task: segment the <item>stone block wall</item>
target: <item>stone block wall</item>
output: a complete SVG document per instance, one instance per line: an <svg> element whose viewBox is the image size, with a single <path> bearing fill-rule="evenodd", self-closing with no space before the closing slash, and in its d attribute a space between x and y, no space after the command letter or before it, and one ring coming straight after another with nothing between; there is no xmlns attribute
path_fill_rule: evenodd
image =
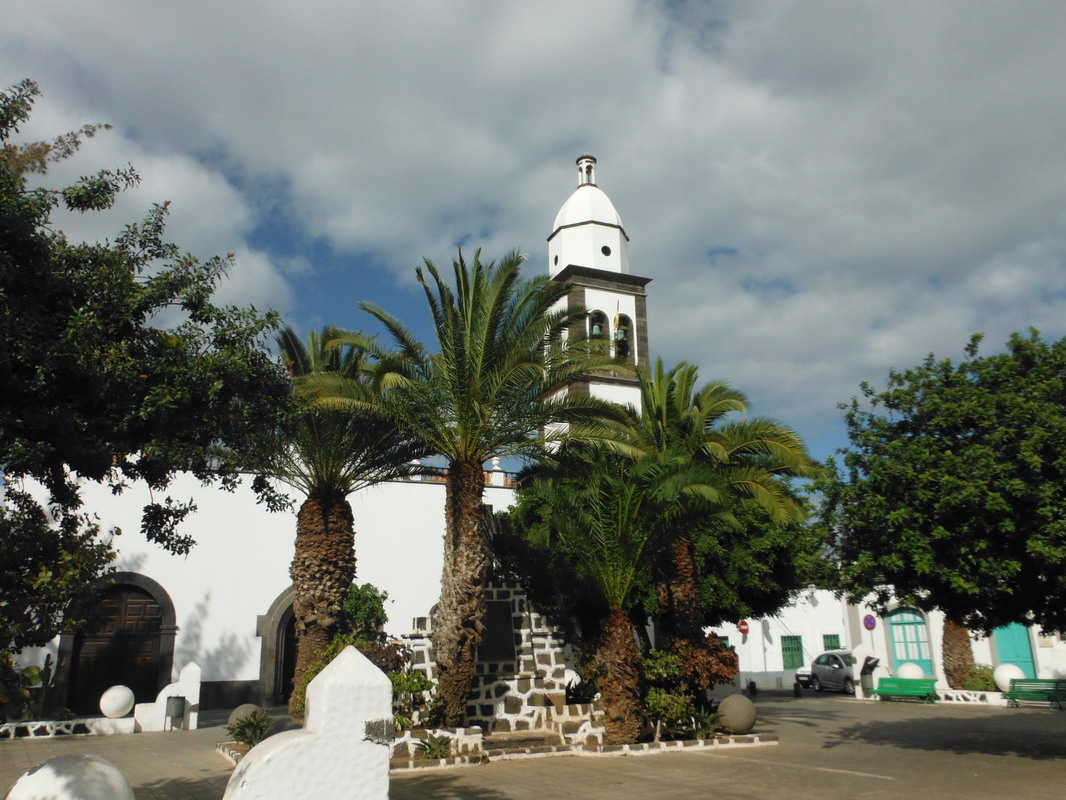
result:
<svg viewBox="0 0 1066 800"><path fill-rule="evenodd" d="M442 729L424 730L408 730L397 734L391 745L392 758L415 758L419 756L418 749L419 743L430 735L439 737L445 736L451 739L453 755L465 755L478 754L482 752L482 730L476 726L451 730Z"/></svg>
<svg viewBox="0 0 1066 800"><path fill-rule="evenodd" d="M485 591L486 602L506 602L510 605L514 658L498 661L479 661L467 708L467 725L481 727L487 734L529 731L558 731L569 741L584 743L586 738L596 738L594 730L602 730L602 719L596 724L591 706L566 706L566 681L574 675L565 642L550 626L548 620L529 606L525 592L517 583L491 583ZM432 680L436 680L430 640L430 619L421 616L414 621L415 632L405 637L413 652L412 667L424 672Z"/></svg>

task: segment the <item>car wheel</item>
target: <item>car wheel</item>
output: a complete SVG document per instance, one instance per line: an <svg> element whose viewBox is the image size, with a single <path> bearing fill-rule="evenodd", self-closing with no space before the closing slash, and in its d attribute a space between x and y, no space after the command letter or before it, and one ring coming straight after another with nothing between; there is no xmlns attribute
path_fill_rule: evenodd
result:
<svg viewBox="0 0 1066 800"><path fill-rule="evenodd" d="M854 694L854 684L852 678L845 678L843 684L843 691L845 694L852 695Z"/></svg>
<svg viewBox="0 0 1066 800"><path fill-rule="evenodd" d="M820 680L816 677L812 677L812 687L815 691L819 692L824 691Z"/></svg>

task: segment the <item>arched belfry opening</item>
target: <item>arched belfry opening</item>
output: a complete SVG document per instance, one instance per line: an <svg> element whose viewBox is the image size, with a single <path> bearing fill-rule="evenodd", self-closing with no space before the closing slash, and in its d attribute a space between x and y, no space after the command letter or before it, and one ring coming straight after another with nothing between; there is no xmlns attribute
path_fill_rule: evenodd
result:
<svg viewBox="0 0 1066 800"><path fill-rule="evenodd" d="M607 354L609 351L609 342L610 332L608 320L606 314L601 311L594 311L590 313L588 320L588 334L589 338L594 345L598 347L598 351Z"/></svg>
<svg viewBox="0 0 1066 800"><path fill-rule="evenodd" d="M620 315L614 332L615 348L615 356L625 361L630 364L634 364L633 351L633 324L631 319L626 315Z"/></svg>

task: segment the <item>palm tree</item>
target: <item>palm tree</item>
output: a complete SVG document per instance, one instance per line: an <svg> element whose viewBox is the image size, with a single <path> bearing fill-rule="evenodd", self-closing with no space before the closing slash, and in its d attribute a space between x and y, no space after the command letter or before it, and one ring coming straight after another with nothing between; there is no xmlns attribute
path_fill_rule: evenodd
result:
<svg viewBox="0 0 1066 800"><path fill-rule="evenodd" d="M325 343L346 334L329 326L320 333L310 332L305 346L289 327L276 336L281 355L300 391L311 376L325 374L345 377L350 391L362 400L359 413L322 408L304 400L298 406L287 429L271 432L258 451L244 458L245 465L262 474L269 474L301 493L305 498L298 511L296 539L290 573L295 593L293 606L297 640L296 676L302 675L335 634L344 597L356 574L354 517L347 497L357 489L413 472L409 462L425 452L390 419L375 411L374 391L366 371L368 364L366 349L356 347L326 348Z"/></svg>
<svg viewBox="0 0 1066 800"><path fill-rule="evenodd" d="M739 504L754 504L765 510L774 522L799 521L805 515L802 507L790 491L785 477L813 475L814 466L799 435L771 418L759 417L733 422L728 415L745 413L749 405L746 396L717 380L698 389L698 368L683 362L667 371L658 358L651 374L640 373L641 409L631 409L624 434L634 452L648 455L657 453L674 458L681 452L707 467L715 475L705 481L719 491L713 510L694 527L688 524L676 527L665 543L666 557L659 589L659 633L667 641L697 647L703 644L704 619L696 544L697 537L737 525L733 512Z"/></svg>
<svg viewBox="0 0 1066 800"><path fill-rule="evenodd" d="M389 413L431 451L447 460L444 560L441 595L432 620L432 636L443 715L447 724L460 726L465 718L467 697L476 672L477 646L483 627L484 606L483 591L489 567L488 533L482 517L483 463L494 457L533 457L568 437L585 435L579 427L618 413L610 404L564 389L571 382L588 377L594 369L611 369L612 360L593 352L569 330L585 317L583 310L567 307L568 286L543 278L521 281L518 270L524 257L513 251L497 263L481 263L479 250L469 265L461 253L453 261L454 290L429 260L416 272L431 311L439 351L431 354L396 317L369 303L361 306L383 324L398 349L392 352L377 351L376 378ZM353 402L338 390L330 402L339 406Z"/></svg>
<svg viewBox="0 0 1066 800"><path fill-rule="evenodd" d="M969 630L966 626L957 622L948 616L944 620L942 643L942 655L944 671L948 684L951 688L964 688L965 682L969 679L974 667L974 660Z"/></svg>
<svg viewBox="0 0 1066 800"><path fill-rule="evenodd" d="M538 519L531 532L570 561L579 577L590 580L600 591L608 609L596 653L597 681L606 715L606 740L609 745L636 741L641 731L640 655L629 614L630 594L639 573L645 570L657 538L678 520L700 512L708 498L707 470L683 454L650 454L633 460L596 447L563 454L554 467L534 469L522 488Z"/></svg>

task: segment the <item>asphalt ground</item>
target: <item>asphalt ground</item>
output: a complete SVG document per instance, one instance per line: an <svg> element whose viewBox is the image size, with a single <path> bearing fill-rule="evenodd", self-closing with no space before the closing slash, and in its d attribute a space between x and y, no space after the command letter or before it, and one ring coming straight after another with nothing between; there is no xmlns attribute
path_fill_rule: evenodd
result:
<svg viewBox="0 0 1066 800"><path fill-rule="evenodd" d="M756 731L780 736L780 745L631 757L571 757L502 762L469 768L393 774L390 795L393 800L555 800L671 800L683 798L819 798L1001 798L1045 800L1066 796L1066 711L1037 707L1014 709L906 702L865 702L840 696L762 692L756 699L759 715ZM128 775L138 800L221 799L232 767L213 747L226 736L220 726L195 731L33 740L0 741L0 788L4 793L25 770L56 754L92 753L111 760Z"/></svg>

